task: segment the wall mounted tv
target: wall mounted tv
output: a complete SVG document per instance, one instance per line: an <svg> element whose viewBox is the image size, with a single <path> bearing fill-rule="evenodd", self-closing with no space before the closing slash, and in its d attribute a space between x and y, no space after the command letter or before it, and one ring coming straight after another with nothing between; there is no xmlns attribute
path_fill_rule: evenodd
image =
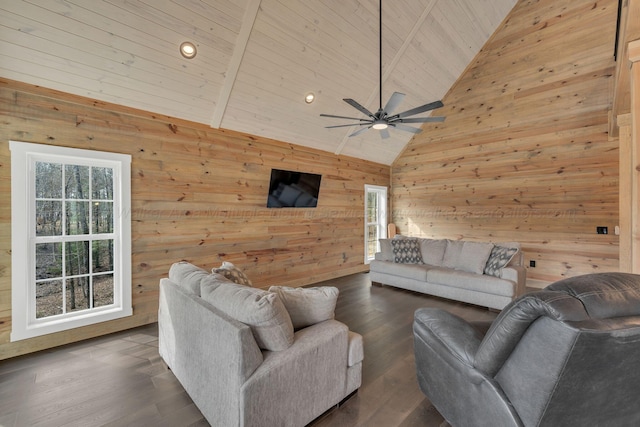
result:
<svg viewBox="0 0 640 427"><path fill-rule="evenodd" d="M284 207L305 208L317 207L318 198L321 180L321 175L303 172L290 171L277 169L272 169L271 174L267 206L269 208L280 208Z"/></svg>

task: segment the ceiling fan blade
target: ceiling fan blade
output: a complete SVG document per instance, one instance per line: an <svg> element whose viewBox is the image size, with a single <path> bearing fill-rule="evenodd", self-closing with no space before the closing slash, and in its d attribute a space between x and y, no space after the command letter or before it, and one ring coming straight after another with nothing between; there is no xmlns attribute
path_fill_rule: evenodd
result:
<svg viewBox="0 0 640 427"><path fill-rule="evenodd" d="M393 117L402 118L410 116L442 107L443 103L440 101L436 101L431 103L430 103L417 107L398 114Z"/></svg>
<svg viewBox="0 0 640 427"><path fill-rule="evenodd" d="M372 119L375 118L374 114L360 104L354 100L353 99L345 98L343 100L366 115L372 118Z"/></svg>
<svg viewBox="0 0 640 427"><path fill-rule="evenodd" d="M358 135L362 133L371 128L371 126L368 126L368 127L360 129L357 131L349 135L349 137L357 136Z"/></svg>
<svg viewBox="0 0 640 427"><path fill-rule="evenodd" d="M356 123L340 125L325 126L325 128L329 129L330 128L335 128L348 127L357 126L370 125L370 122L365 122L361 123Z"/></svg>
<svg viewBox="0 0 640 427"><path fill-rule="evenodd" d="M417 123L438 122L444 122L446 118L447 117L438 116L434 116L436 117L431 117L411 118L397 119L397 121L389 121L392 123Z"/></svg>
<svg viewBox="0 0 640 427"><path fill-rule="evenodd" d="M388 129L382 129L381 128L380 133L382 139L386 139L390 137L390 135Z"/></svg>
<svg viewBox="0 0 640 427"><path fill-rule="evenodd" d="M356 120L360 121L365 120L367 119L349 117L343 116L334 115L326 114L320 114L321 117L337 118L342 119Z"/></svg>
<svg viewBox="0 0 640 427"><path fill-rule="evenodd" d="M394 92L387 102L387 103L384 108L385 113L386 112L387 116L391 114L400 104L403 100L405 96L405 94L397 92Z"/></svg>
<svg viewBox="0 0 640 427"><path fill-rule="evenodd" d="M410 126L406 126L399 123L393 123L392 126L394 126L396 129L417 134L423 131L421 130L423 129L415 128Z"/></svg>

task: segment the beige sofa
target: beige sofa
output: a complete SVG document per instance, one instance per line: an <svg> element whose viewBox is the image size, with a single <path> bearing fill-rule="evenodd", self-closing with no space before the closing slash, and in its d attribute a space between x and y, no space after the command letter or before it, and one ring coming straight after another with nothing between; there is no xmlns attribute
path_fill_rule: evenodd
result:
<svg viewBox="0 0 640 427"><path fill-rule="evenodd" d="M516 242L492 243L442 239L414 238L398 236L393 239L380 239L381 249L370 263L370 278L372 282L401 288L500 310L517 297L524 294L526 286L526 270L522 264L523 258L520 244Z"/></svg>
<svg viewBox="0 0 640 427"><path fill-rule="evenodd" d="M353 393L360 387L363 355L362 337L348 330L347 325L332 319L337 295L337 288L271 288L272 292L236 284L217 274L213 274L187 263L177 263L172 266L168 278L161 279L158 321L160 354L211 426L304 426ZM299 295L303 301L302 306L295 307ZM316 300L311 307L304 307L304 301L308 302Z"/></svg>

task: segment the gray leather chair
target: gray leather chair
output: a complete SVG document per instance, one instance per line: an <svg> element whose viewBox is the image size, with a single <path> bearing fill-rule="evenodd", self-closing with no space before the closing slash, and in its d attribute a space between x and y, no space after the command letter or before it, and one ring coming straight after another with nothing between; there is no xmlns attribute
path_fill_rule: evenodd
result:
<svg viewBox="0 0 640 427"><path fill-rule="evenodd" d="M620 273L596 273L561 280L540 291L524 295L507 306L493 322L485 325L473 324L440 309L424 308L416 310L413 327L417 376L420 388L447 421L454 427L513 426L640 426L640 275Z"/></svg>

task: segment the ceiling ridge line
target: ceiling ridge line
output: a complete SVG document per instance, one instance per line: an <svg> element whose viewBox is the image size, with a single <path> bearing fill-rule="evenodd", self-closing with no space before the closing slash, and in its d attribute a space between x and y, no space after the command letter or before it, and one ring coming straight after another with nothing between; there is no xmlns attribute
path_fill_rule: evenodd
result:
<svg viewBox="0 0 640 427"><path fill-rule="evenodd" d="M223 117L226 111L233 87L237 78L238 74L255 22L261 2L261 0L250 0L244 15L241 28L238 35L236 44L225 74L224 83L222 87L214 110L210 122L211 128L220 128Z"/></svg>
<svg viewBox="0 0 640 427"><path fill-rule="evenodd" d="M408 47L418 31L435 6L438 0L431 0L431 2L427 5L407 36L402 45L387 68L382 77L382 83L385 83L397 65L400 59ZM345 147L350 135L353 131L353 126L346 133L334 154L340 155ZM377 84L374 90L370 95L365 105L370 105L373 101L375 97L381 90L380 84Z"/></svg>

